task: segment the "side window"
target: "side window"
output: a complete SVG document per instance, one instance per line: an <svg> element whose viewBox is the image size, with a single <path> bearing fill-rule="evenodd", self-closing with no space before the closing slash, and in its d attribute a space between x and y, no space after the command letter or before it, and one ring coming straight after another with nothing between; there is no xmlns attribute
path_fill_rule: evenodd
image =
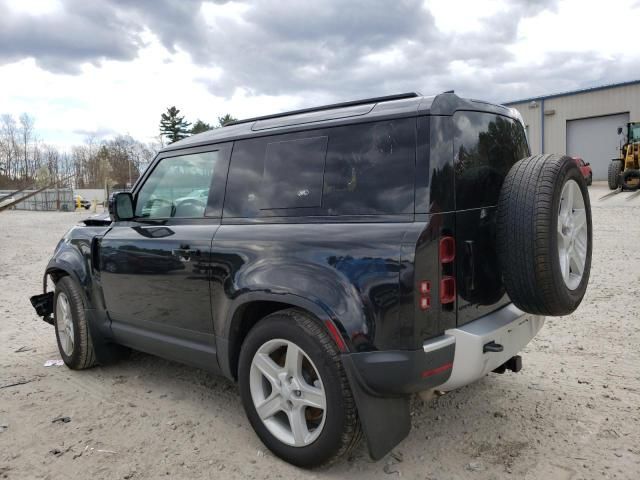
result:
<svg viewBox="0 0 640 480"><path fill-rule="evenodd" d="M235 141L231 159L224 202L224 217L231 217L252 218L258 216L260 212L260 202L261 187L264 165L264 157L266 150L266 141L262 138Z"/></svg>
<svg viewBox="0 0 640 480"><path fill-rule="evenodd" d="M453 115L454 135L454 162L456 193L456 210L493 206L497 204L501 187L507 173L518 160L527 156L529 151L524 129L520 123L507 117L487 113L459 111Z"/></svg>
<svg viewBox="0 0 640 480"><path fill-rule="evenodd" d="M325 170L323 205L329 215L390 214L413 213L416 136L416 119L411 118L335 128L331 130Z"/></svg>
<svg viewBox="0 0 640 480"><path fill-rule="evenodd" d="M280 209L287 208L320 207L322 196L322 182L327 142L327 136L321 136L271 143L267 145L262 188L263 198L262 209Z"/></svg>
<svg viewBox="0 0 640 480"><path fill-rule="evenodd" d="M321 207L323 173L328 137L314 132L305 132L305 134L284 135L237 141L234 147L227 185L223 216L249 218L260 216L288 216L292 214L290 209Z"/></svg>
<svg viewBox="0 0 640 480"><path fill-rule="evenodd" d="M150 218L194 218L203 217L207 204L211 183L219 158L219 151L215 151L165 158L160 160L137 194L135 217Z"/></svg>
<svg viewBox="0 0 640 480"><path fill-rule="evenodd" d="M416 119L412 118L331 128L320 130L237 141L233 149L224 204L224 216L247 218L264 216L389 214L413 213L416 136Z"/></svg>

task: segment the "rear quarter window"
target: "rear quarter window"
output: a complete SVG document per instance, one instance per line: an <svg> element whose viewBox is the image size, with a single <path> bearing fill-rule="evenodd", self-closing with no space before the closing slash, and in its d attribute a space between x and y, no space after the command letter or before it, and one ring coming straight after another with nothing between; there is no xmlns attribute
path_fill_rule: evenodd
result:
<svg viewBox="0 0 640 480"><path fill-rule="evenodd" d="M335 129L331 134L326 163L323 200L323 205L329 215L392 214L413 213L416 136L416 119L412 118L357 125Z"/></svg>
<svg viewBox="0 0 640 480"><path fill-rule="evenodd" d="M497 205L503 181L510 168L519 160L529 155L529 150L524 129L520 123L510 118L494 114L464 111L455 113L453 117L454 131L454 159L456 202L456 209L460 210Z"/></svg>
<svg viewBox="0 0 640 480"><path fill-rule="evenodd" d="M413 213L416 129L416 118L353 125L237 141L233 148L224 205L224 216L228 218L247 218L271 216L404 214Z"/></svg>

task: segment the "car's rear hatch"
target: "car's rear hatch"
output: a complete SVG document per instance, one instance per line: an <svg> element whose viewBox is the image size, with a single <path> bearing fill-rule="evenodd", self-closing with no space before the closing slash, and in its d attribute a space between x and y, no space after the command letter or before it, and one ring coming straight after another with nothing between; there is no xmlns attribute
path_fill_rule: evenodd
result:
<svg viewBox="0 0 640 480"><path fill-rule="evenodd" d="M518 160L530 155L524 129L520 122L509 117L484 112L458 111L453 115L456 212L456 224L455 228L456 248L457 325L464 325L511 302L504 288L497 255L496 234L497 207L501 186L508 171Z"/></svg>

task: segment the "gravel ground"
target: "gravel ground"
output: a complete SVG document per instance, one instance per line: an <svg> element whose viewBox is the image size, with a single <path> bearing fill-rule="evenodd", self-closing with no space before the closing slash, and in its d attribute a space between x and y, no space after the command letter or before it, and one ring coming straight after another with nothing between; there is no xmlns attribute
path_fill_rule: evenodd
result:
<svg viewBox="0 0 640 480"><path fill-rule="evenodd" d="M608 191L604 185L591 186L594 229L594 252L590 286L581 307L571 316L549 319L540 334L523 352L524 368L519 374L490 375L476 383L428 402L413 399L411 434L385 460L371 462L363 444L351 457L325 470L306 472L284 463L270 454L256 437L244 415L236 385L218 376L139 353L116 365L77 372L62 366L43 367L45 360L59 358L53 328L38 319L27 298L41 290L41 273L60 236L86 213L0 212L0 434L0 478L155 479L164 476L175 478L355 478L485 479L498 478L531 479L640 478L640 316L637 300L640 296L640 195L628 200L629 192L599 201ZM59 416L70 416L69 423L51 421Z"/></svg>

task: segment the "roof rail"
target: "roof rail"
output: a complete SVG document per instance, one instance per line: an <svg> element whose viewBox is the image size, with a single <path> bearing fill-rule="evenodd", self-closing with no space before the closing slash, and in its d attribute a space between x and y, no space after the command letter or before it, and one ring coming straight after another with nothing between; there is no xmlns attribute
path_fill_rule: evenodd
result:
<svg viewBox="0 0 640 480"><path fill-rule="evenodd" d="M405 93L376 97L353 101L339 103L291 111L269 115L238 120L225 124L224 127L228 126L263 120L284 117L291 115L307 113L333 109L360 105L373 103L377 103L403 99L420 97L420 93L412 92Z"/></svg>

